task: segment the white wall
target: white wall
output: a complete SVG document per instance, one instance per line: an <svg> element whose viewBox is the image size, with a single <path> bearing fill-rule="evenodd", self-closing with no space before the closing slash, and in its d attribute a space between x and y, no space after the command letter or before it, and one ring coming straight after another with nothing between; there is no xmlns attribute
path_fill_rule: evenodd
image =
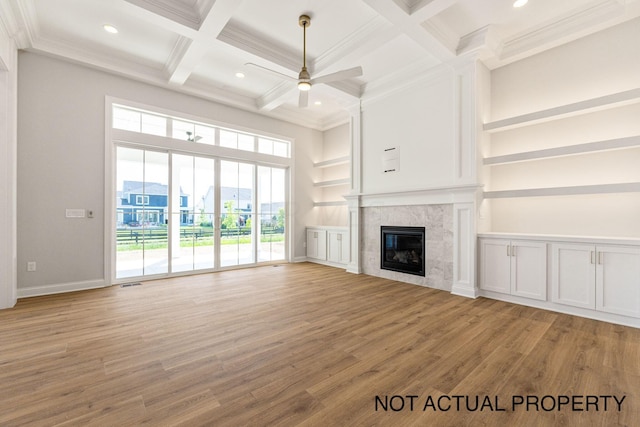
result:
<svg viewBox="0 0 640 427"><path fill-rule="evenodd" d="M323 153L323 160L328 160L342 157L349 156L351 143L350 138L350 131L349 124L347 123L328 130L324 132ZM331 226L347 226L348 218L348 211L346 206L330 206L320 208L322 215L321 224ZM343 164L321 169L320 181L331 181L350 177L350 164ZM349 191L349 184L322 188L321 197L323 201L344 201L344 197Z"/></svg>
<svg viewBox="0 0 640 427"><path fill-rule="evenodd" d="M627 22L492 71L492 121L508 117L640 87L640 50L637 43L640 38L640 19L635 19Z"/></svg>
<svg viewBox="0 0 640 427"><path fill-rule="evenodd" d="M3 34L2 28L0 28L0 309L14 306L17 298L16 292L17 276L16 260L17 256L16 227L16 199L17 183L16 173L17 139L16 131L17 115L17 50L13 42Z"/></svg>
<svg viewBox="0 0 640 427"><path fill-rule="evenodd" d="M378 193L404 191L450 185L454 182L454 168L455 128L457 124L455 118L455 77L453 72L445 72L437 77L418 82L400 91L363 103L362 118L362 155L363 193ZM382 158L384 150L393 147L399 147L400 151L399 171L384 174Z"/></svg>
<svg viewBox="0 0 640 427"><path fill-rule="evenodd" d="M230 107L37 54L23 52L19 54L18 119L18 266L25 266L27 261L37 261L37 272L28 272L21 267L18 272L18 288L23 291L29 287L31 293L40 293L69 284L80 287L88 283L100 283L106 276L103 270L104 230L105 96L111 96L265 132L295 139L294 150L296 162L293 170L292 191L295 195L295 204L291 210L294 227L292 259L304 257L305 225L316 221L312 205L312 165L317 147L322 145L322 133ZM90 208L97 214L94 219L65 219L65 208Z"/></svg>
<svg viewBox="0 0 640 427"><path fill-rule="evenodd" d="M640 50L637 45L640 35L640 19L636 19L492 71L491 89L492 121L633 89L640 87ZM636 193L571 196L538 197L499 199L483 202L491 205L491 230L501 232L608 236L615 237L640 237L640 199ZM640 182L640 148L593 153L490 167L490 185L487 190L558 187L633 182ZM640 103L491 134L490 154L494 156L640 135Z"/></svg>

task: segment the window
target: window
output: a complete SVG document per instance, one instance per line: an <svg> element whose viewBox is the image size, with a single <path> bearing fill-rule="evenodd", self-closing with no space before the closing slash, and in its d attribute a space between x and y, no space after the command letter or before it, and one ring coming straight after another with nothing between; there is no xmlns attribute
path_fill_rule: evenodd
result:
<svg viewBox="0 0 640 427"><path fill-rule="evenodd" d="M127 131L172 138L178 140L209 145L213 145L245 151L256 152L286 158L290 158L290 142L282 140L267 138L262 136L207 124L185 119L137 109L120 105L113 105L113 128Z"/></svg>
<svg viewBox="0 0 640 427"><path fill-rule="evenodd" d="M286 260L288 255L288 199L290 142L252 133L119 105L112 105L112 124L114 129L124 130L129 133L115 133L111 141L114 151L114 163L105 169L115 171L113 192L114 208L110 218L112 230L112 277L116 280L131 280L137 277L175 275ZM280 157L266 158L252 153ZM163 137L156 145L155 136Z"/></svg>

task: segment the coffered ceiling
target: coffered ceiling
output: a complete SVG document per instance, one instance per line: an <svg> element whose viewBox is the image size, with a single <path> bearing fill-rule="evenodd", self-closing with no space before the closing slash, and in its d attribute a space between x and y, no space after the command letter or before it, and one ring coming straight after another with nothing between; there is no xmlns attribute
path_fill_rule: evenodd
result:
<svg viewBox="0 0 640 427"><path fill-rule="evenodd" d="M524 7L514 8L512 0L142 0L0 0L0 31L15 39L19 48L61 57L140 80L318 129L327 129L346 120L348 108L377 93L390 90L411 78L474 56L494 68L633 18L640 15L640 0L530 0ZM302 65L303 32L297 18L304 13L312 18L307 33L307 64L312 77L358 66L363 68L362 76L327 84L315 84L309 93L309 106L298 108L298 90L294 80L260 68L265 67L296 79ZM107 23L119 29L117 34L107 33L103 27Z"/></svg>

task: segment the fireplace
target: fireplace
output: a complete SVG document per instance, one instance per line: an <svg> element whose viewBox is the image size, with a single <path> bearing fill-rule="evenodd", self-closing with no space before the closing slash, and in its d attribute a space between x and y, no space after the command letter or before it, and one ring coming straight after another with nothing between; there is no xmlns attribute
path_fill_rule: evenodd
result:
<svg viewBox="0 0 640 427"><path fill-rule="evenodd" d="M396 271L414 275L425 276L425 227L403 227L381 226L381 269Z"/></svg>

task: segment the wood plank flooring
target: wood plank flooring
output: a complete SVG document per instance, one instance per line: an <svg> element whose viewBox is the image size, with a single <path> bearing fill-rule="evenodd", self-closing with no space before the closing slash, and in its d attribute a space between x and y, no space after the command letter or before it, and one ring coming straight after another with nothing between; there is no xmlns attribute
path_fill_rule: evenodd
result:
<svg viewBox="0 0 640 427"><path fill-rule="evenodd" d="M20 300L15 308L0 311L0 426L179 426L498 426L556 426L560 425L637 426L640 419L640 330L486 299L470 300L441 291L363 275L352 275L338 269L305 263L241 270L147 282L135 287L118 287ZM521 397L530 404L513 405ZM624 398L619 408L612 397Z"/></svg>

